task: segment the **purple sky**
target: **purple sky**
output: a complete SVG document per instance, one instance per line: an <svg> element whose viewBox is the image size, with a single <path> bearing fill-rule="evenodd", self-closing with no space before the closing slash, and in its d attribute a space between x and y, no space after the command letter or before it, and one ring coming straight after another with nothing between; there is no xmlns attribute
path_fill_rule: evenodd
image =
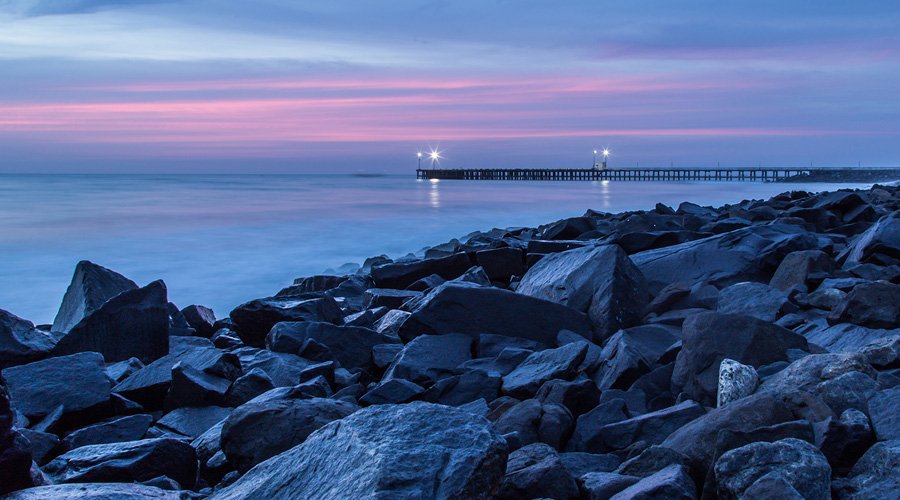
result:
<svg viewBox="0 0 900 500"><path fill-rule="evenodd" d="M675 166L808 164L827 165L898 165L900 157L900 3L880 1L758 1L748 2L643 0L550 2L521 0L433 1L208 1L0 0L0 172L404 172L415 167L415 151L440 146L446 166L590 166L592 148L610 146L613 166Z"/></svg>

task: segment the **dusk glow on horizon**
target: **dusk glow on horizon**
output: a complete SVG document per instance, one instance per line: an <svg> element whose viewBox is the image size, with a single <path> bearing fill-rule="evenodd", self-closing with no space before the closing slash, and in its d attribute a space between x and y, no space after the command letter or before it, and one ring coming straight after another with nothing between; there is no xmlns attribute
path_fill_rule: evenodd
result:
<svg viewBox="0 0 900 500"><path fill-rule="evenodd" d="M669 2L438 2L406 0L377 5L356 1L300 4L281 0L247 3L203 1L7 0L0 5L0 172L345 172L358 170L364 158L366 170L401 173L416 167L414 153L436 143L452 153L447 165L512 166L588 166L597 145L612 144L617 164L725 164L790 163L896 165L900 158L900 5L881 2L755 2L738 5L707 1Z"/></svg>

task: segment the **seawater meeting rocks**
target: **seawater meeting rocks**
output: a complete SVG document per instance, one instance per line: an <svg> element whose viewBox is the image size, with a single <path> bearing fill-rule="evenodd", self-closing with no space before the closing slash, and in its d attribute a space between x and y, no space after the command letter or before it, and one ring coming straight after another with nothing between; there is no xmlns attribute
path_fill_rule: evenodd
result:
<svg viewBox="0 0 900 500"><path fill-rule="evenodd" d="M0 494L13 499L172 499L388 498L445 499L892 498L900 488L900 187L877 186L816 194L799 191L717 207L691 204L615 214L594 211L534 228L495 229L445 243L395 261L381 255L331 274L299 278L272 296L249 300L221 319L203 305L175 306L161 280L143 286L87 260L78 264L53 325L38 325L0 309Z"/></svg>

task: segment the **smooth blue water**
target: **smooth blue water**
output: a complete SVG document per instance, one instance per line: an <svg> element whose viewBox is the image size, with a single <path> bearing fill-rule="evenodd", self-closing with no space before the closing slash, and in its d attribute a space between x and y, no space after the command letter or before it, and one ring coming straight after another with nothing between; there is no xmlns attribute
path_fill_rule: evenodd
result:
<svg viewBox="0 0 900 500"><path fill-rule="evenodd" d="M837 186L818 184L808 186L753 183L532 182L417 181L411 175L372 178L321 175L0 175L0 307L37 323L51 323L76 263L85 258L120 272L142 285L161 277L167 283L171 300L181 307L194 303L210 305L220 317L242 302L274 293L294 279L380 254L396 257L476 231L495 227L532 226L583 213L588 208L609 212L652 208L658 201L675 206L683 200L716 206L749 198L763 198L790 189L832 189Z"/></svg>

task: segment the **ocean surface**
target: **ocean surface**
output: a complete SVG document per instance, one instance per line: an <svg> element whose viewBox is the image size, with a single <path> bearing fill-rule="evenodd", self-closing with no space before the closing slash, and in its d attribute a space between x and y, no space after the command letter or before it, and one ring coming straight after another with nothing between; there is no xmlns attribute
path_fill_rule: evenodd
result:
<svg viewBox="0 0 900 500"><path fill-rule="evenodd" d="M166 281L170 300L182 307L196 303L212 307L220 318L246 300L273 294L296 279L380 254L397 257L477 231L498 227L533 226L584 213L588 209L612 212L653 208L657 201L674 206L685 200L712 206L766 197L791 189L830 190L839 186L820 184L613 182L511 182L417 181L413 175L374 177L338 175L0 175L0 307L38 324L52 322L78 260L89 260L110 268L143 285L158 278Z"/></svg>

